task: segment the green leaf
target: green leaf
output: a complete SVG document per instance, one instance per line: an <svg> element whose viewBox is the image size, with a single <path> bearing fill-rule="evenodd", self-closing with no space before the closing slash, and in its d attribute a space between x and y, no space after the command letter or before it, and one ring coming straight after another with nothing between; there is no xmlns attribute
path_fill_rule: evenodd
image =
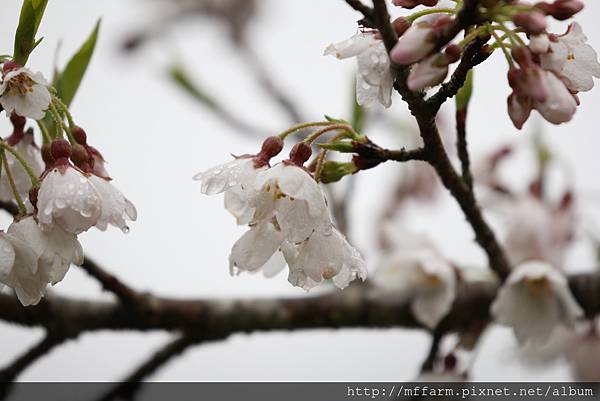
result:
<svg viewBox="0 0 600 401"><path fill-rule="evenodd" d="M87 69L95 49L100 26L102 20L98 20L93 30L85 41L69 61L62 72L58 72L55 77L54 85L57 91L59 98L69 107L78 89Z"/></svg>
<svg viewBox="0 0 600 401"><path fill-rule="evenodd" d="M180 65L173 65L170 69L169 73L171 77L174 81L177 84L183 89L190 95L198 101L213 110L219 109L219 106L215 100L214 100L196 84L192 82L188 75Z"/></svg>
<svg viewBox="0 0 600 401"><path fill-rule="evenodd" d="M13 58L15 62L21 65L25 65L30 55L33 50L41 40L36 40L35 38L45 10L48 0L24 0L20 14L19 23L15 35Z"/></svg>
<svg viewBox="0 0 600 401"><path fill-rule="evenodd" d="M357 166L351 162L338 162L329 160L325 162L320 177L321 180L324 184L336 182L342 179L344 176L353 174L357 172L358 170Z"/></svg>
<svg viewBox="0 0 600 401"><path fill-rule="evenodd" d="M470 70L463 86L458 92L455 97L456 105L456 109L460 111L465 109L468 107L473 90L473 70Z"/></svg>
<svg viewBox="0 0 600 401"><path fill-rule="evenodd" d="M340 119L332 117L328 115L324 115L324 117L327 121L338 124L348 124L349 126L349 122L343 119Z"/></svg>
<svg viewBox="0 0 600 401"><path fill-rule="evenodd" d="M352 108L353 106L352 113L351 124L354 129L359 133L363 131L365 120L365 112L364 108L357 103L356 98L357 100L356 93L356 80L353 87L352 102Z"/></svg>

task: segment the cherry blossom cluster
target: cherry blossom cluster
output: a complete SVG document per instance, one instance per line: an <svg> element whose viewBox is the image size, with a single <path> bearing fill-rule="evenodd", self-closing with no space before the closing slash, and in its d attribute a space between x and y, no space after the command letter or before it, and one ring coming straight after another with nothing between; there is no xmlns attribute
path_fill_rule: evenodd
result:
<svg viewBox="0 0 600 401"><path fill-rule="evenodd" d="M512 92L508 98L508 113L515 126L520 129L528 119L532 110L536 110L548 121L554 124L560 124L571 120L579 104L577 93L590 90L594 84L593 77L600 78L600 64L593 48L589 45L581 27L577 22L572 22L564 34L558 35L547 31L548 19L569 20L584 7L580 0L556 0L550 3L546 2L531 3L517 0L496 0L483 2L478 14L488 22L466 31L465 39L447 44L440 48L439 41L457 21L462 2L457 2L454 8L438 7L438 1L420 0L395 0L394 4L403 10L421 6L425 8L410 15L397 18L393 25L400 39L388 55L380 34L375 30L362 29L351 38L337 44L331 45L324 51L341 59L356 57L358 65L357 82L357 100L359 104L367 106L378 102L388 108L391 104L391 97L394 80L390 69L391 63L410 68L406 83L410 90L419 91L442 84L448 75L450 65L459 61L466 47L476 39L493 37L494 42L485 46L483 51L490 52L500 48L506 57L509 66L508 79Z"/></svg>
<svg viewBox="0 0 600 401"><path fill-rule="evenodd" d="M249 230L233 245L229 259L231 273L263 271L266 276L273 276L287 265L289 269L288 280L292 285L308 290L330 278L336 286L343 289L356 278L365 279L367 273L365 263L358 251L353 248L333 224L325 194L313 175L303 164L311 157L312 151L309 143L301 142L294 145L287 159L271 166L269 161L283 150L283 140L275 135L265 140L259 154L238 156L231 161L198 174L194 178L201 181L201 192L208 195L223 193L225 208L236 218L238 225L249 225Z"/></svg>
<svg viewBox="0 0 600 401"><path fill-rule="evenodd" d="M44 295L48 284L54 285L64 278L71 264L81 265L84 261L83 252L77 236L93 227L105 231L109 224L128 232L126 220L136 220L137 212L132 203L112 184L101 153L87 143L87 136L84 130L74 124L70 113L41 74L35 73L13 61L6 61L3 65L2 81L0 85L0 104L13 126L13 133L0 142L1 175L0 180L0 199L5 202L16 202L20 210L6 232L0 232L0 282L12 288L23 305L36 305ZM25 129L28 119L36 121L44 140L41 148L35 144L33 128Z"/></svg>

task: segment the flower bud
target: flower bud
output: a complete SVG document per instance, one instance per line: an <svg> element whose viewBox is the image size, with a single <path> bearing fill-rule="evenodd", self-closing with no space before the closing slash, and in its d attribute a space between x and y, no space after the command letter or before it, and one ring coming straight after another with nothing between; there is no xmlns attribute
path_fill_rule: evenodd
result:
<svg viewBox="0 0 600 401"><path fill-rule="evenodd" d="M310 158L312 154L312 150L310 145L304 142L300 142L295 144L290 153L289 158L291 162L299 166L301 166Z"/></svg>
<svg viewBox="0 0 600 401"><path fill-rule="evenodd" d="M282 151L284 144L283 140L277 136L270 136L263 142L261 150L257 156L258 157L268 162L272 158L278 155Z"/></svg>
<svg viewBox="0 0 600 401"><path fill-rule="evenodd" d="M558 20L566 20L571 18L585 7L581 0L557 0L553 3L541 2L536 4L535 7L539 10L545 14L553 17Z"/></svg>
<svg viewBox="0 0 600 401"><path fill-rule="evenodd" d="M399 65L408 65L416 63L428 55L435 47L433 31L431 24L423 22L412 25L401 37L390 53L390 57L393 62Z"/></svg>
<svg viewBox="0 0 600 401"><path fill-rule="evenodd" d="M519 12L513 16L513 21L515 25L524 29L527 34L533 35L537 35L542 33L547 29L547 24L544 13L533 11L531 12Z"/></svg>
<svg viewBox="0 0 600 401"><path fill-rule="evenodd" d="M355 164L351 162L347 162L345 163L329 160L324 163L322 171L320 177L321 182L326 184L336 182L342 179L344 176L356 173L359 170Z"/></svg>
<svg viewBox="0 0 600 401"><path fill-rule="evenodd" d="M507 98L508 112L509 116L514 125L517 129L521 129L530 116L532 109L532 102L530 97L524 96L519 96L514 92Z"/></svg>

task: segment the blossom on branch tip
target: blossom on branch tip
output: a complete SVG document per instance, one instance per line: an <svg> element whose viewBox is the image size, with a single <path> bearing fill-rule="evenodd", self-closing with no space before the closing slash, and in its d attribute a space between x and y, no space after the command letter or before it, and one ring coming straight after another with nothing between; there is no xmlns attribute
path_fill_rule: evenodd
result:
<svg viewBox="0 0 600 401"><path fill-rule="evenodd" d="M356 56L358 67L356 78L356 85L357 103L362 106L370 106L377 102L381 103L386 108L391 106L391 97L393 86L393 77L390 68L390 63L388 54L382 40L376 36L375 32L360 32L348 39L339 43L329 45L325 50L324 55L333 55L339 59L344 59Z"/></svg>
<svg viewBox="0 0 600 401"><path fill-rule="evenodd" d="M548 263L535 261L521 264L513 271L499 291L496 299L491 306L491 312L497 323L506 326L512 327L517 340L522 344L529 342L536 344L542 344L550 338L556 327L561 326L572 327L577 319L583 316L583 311L574 298L570 291L566 278Z"/></svg>
<svg viewBox="0 0 600 401"><path fill-rule="evenodd" d="M50 105L51 97L47 87L48 83L41 73L33 73L28 69L10 61L3 64L3 77L0 86L0 103L9 117L13 112L22 117L27 117L38 120L44 117L46 111Z"/></svg>
<svg viewBox="0 0 600 401"><path fill-rule="evenodd" d="M0 234L0 264L0 281L14 289L19 300L24 306L37 304L44 295L48 284L54 285L63 279L72 263L79 265L83 264L83 251L75 236L64 231L58 227L46 232L41 230L32 216L28 216L18 221L13 222L9 227L6 234Z"/></svg>
<svg viewBox="0 0 600 401"><path fill-rule="evenodd" d="M399 65L409 65L420 61L430 54L436 47L435 41L436 33L451 20L449 17L436 15L413 24L399 39L398 42L394 47L390 53L390 57L393 62Z"/></svg>
<svg viewBox="0 0 600 401"><path fill-rule="evenodd" d="M539 51L541 66L545 69L555 72L566 84L569 90L574 92L587 91L591 90L594 85L594 78L600 78L600 65L596 51L587 43L587 39L581 27L577 22L570 24L565 34L560 36L550 35L549 45L546 51ZM535 50L544 50L541 48Z"/></svg>

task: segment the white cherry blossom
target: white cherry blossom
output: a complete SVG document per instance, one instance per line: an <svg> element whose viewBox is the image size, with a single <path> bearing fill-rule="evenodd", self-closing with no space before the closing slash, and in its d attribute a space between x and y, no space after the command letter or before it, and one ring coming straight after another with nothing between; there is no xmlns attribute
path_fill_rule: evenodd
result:
<svg viewBox="0 0 600 401"><path fill-rule="evenodd" d="M554 124L559 124L567 122L571 120L577 109L577 103L574 97L569 91L565 85L554 73L547 71L543 71L543 79L547 89L547 97L542 101L533 99L533 107L548 121Z"/></svg>
<svg viewBox="0 0 600 401"><path fill-rule="evenodd" d="M513 271L499 291L496 299L491 307L491 312L497 323L512 328L519 343L524 344L530 342L536 344L542 344L548 341L553 333L555 328L561 326L572 327L577 320L583 315L583 311L574 298L570 291L566 278L549 264L544 262L534 261L521 264Z"/></svg>
<svg viewBox="0 0 600 401"><path fill-rule="evenodd" d="M391 60L395 63L401 65L409 65L420 61L435 49L435 44L432 39L433 31L432 23L436 23L437 17L433 17L430 19L425 19L412 25L400 38L398 42L392 50L390 54Z"/></svg>
<svg viewBox="0 0 600 401"><path fill-rule="evenodd" d="M288 241L298 244L308 239L315 230L328 234L332 228L332 222L325 196L320 186L306 170L293 164L279 163L273 167L260 173L256 181L256 188L260 191L253 201L256 210L255 219L268 218L274 216L283 235Z"/></svg>
<svg viewBox="0 0 600 401"><path fill-rule="evenodd" d="M263 221L250 228L234 245L229 258L230 270L231 275L238 274L242 271L252 272L261 269L279 249L284 239L284 237L278 226L272 221Z"/></svg>
<svg viewBox="0 0 600 401"><path fill-rule="evenodd" d="M39 177L44 168L39 148L33 142L33 135L29 133L24 133L21 139L12 146L32 169L34 174ZM5 156L17 190L22 198L26 198L31 188L31 180L25 169L15 158L11 153L5 151ZM2 169L0 181L0 200L6 201L10 201L14 199L14 195L7 176L6 172Z"/></svg>
<svg viewBox="0 0 600 401"><path fill-rule="evenodd" d="M11 224L6 233L0 237L0 281L14 289L20 302L25 306L37 304L44 295L48 284L54 285L63 279L72 263L80 265L83 263L83 251L75 236L67 233L57 227L48 232L41 231L33 217L29 216ZM10 258L14 259L12 266L7 270L8 262ZM12 247L12 252L8 250Z"/></svg>
<svg viewBox="0 0 600 401"><path fill-rule="evenodd" d="M548 48L546 52L541 52L540 59L543 68L553 71L563 79L570 90L575 92L592 90L594 83L593 77L600 78L600 65L596 51L586 43L587 39L581 27L577 22L570 24L566 33L561 36L552 36Z"/></svg>
<svg viewBox="0 0 600 401"><path fill-rule="evenodd" d="M47 87L48 83L40 72L35 73L24 67L19 67L12 63L11 68L5 66L11 62L5 63L3 80L0 86L0 103L5 110L7 116L10 116L13 111L19 116L32 118L37 120L43 118L51 100L51 96Z"/></svg>
<svg viewBox="0 0 600 401"><path fill-rule="evenodd" d="M448 65L449 65L446 55L438 53L426 58L413 66L407 79L408 88L414 91L420 90L440 84L446 78L449 69Z"/></svg>
<svg viewBox="0 0 600 401"><path fill-rule="evenodd" d="M126 233L130 230L125 220L135 221L137 218L137 211L132 202L125 198L123 194L112 184L110 180L93 175L89 177L90 182L97 191L100 198L101 208L101 213L95 225L95 227L103 231L107 229L108 225L112 225L120 229Z"/></svg>
<svg viewBox="0 0 600 401"><path fill-rule="evenodd" d="M374 32L360 32L350 38L337 44L332 44L325 49L325 55L333 55L339 59L344 59L354 57L357 59L358 69L356 80L356 85L357 101L359 105L366 106L370 106L377 102L381 104L386 108L391 106L391 97L393 86L393 77L390 68L390 63L388 54L382 40L376 37Z"/></svg>
<svg viewBox="0 0 600 401"><path fill-rule="evenodd" d="M399 303L410 301L412 311L417 320L429 328L434 328L449 311L456 296L457 279L455 269L430 246L424 243L417 243L410 247L399 247L377 270L373 278L376 288L376 298L388 303Z"/></svg>
<svg viewBox="0 0 600 401"><path fill-rule="evenodd" d="M229 162L214 167L204 172L198 174L194 176L194 180L201 181L201 193L208 195L212 195L224 192L224 200L225 208L236 218L239 225L243 225L247 224L251 221L254 214L254 208L250 205L250 201L254 194L254 182L258 173L266 168L266 165L256 167L255 160L251 157L239 157Z"/></svg>
<svg viewBox="0 0 600 401"><path fill-rule="evenodd" d="M40 227L45 231L51 231L56 225L69 233L76 234L86 231L97 223L102 213L102 200L100 194L88 176L71 166L58 166L47 172L42 181L38 194L37 204L38 212L37 216Z"/></svg>
<svg viewBox="0 0 600 401"><path fill-rule="evenodd" d="M367 275L366 264L358 251L350 245L344 236L337 229L333 229L330 233L326 234L319 232L315 233L297 249L297 254L284 252L290 269L288 280L292 285L308 290L317 285L325 279L331 279L338 288L343 289L347 287L350 282L358 278L364 281ZM294 260L289 260L292 256Z"/></svg>

